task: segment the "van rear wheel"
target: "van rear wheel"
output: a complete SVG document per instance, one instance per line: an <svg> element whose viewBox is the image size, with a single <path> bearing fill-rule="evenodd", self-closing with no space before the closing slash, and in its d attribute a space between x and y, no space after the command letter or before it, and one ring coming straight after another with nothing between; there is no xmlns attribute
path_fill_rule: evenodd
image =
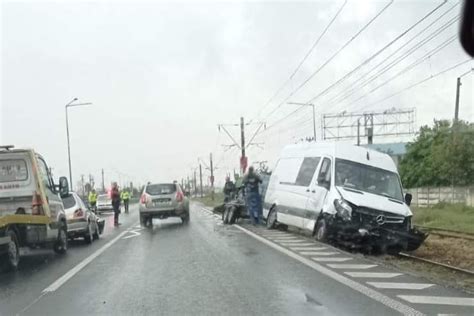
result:
<svg viewBox="0 0 474 316"><path fill-rule="evenodd" d="M8 244L8 248L6 253L2 256L2 261L6 262L6 266L7 270L12 271L16 270L18 267L20 259L20 254L18 240L16 235L15 232L10 230L11 231L8 231L5 237L10 237L10 240Z"/></svg>
<svg viewBox="0 0 474 316"><path fill-rule="evenodd" d="M277 213L276 209L272 208L270 211L270 213L268 215L266 223L266 227L269 229L273 229L276 227L277 219Z"/></svg>

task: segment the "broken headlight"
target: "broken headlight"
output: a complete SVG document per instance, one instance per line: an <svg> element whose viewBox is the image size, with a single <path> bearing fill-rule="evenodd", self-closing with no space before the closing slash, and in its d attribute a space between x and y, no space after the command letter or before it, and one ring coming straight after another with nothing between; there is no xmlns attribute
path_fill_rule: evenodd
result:
<svg viewBox="0 0 474 316"><path fill-rule="evenodd" d="M345 221L350 221L351 219L352 211L352 207L345 201L341 199L335 199L334 201L334 205L338 215Z"/></svg>

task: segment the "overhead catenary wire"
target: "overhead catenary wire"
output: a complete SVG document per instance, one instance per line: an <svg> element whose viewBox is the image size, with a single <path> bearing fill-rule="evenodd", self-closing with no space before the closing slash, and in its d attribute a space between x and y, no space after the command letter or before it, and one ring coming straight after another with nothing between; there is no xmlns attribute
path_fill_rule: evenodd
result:
<svg viewBox="0 0 474 316"><path fill-rule="evenodd" d="M364 66L370 62L395 43L403 37L417 26L428 18L448 2L446 0L438 5L419 20L408 28L394 39L353 69L337 80L322 91L317 95L311 98L307 103L312 103L329 92L330 90L335 88L342 82L351 76ZM451 11L458 4L456 4L450 8L443 14L437 19L439 19L444 16L447 12ZM414 39L425 30L422 30L406 43L402 47L406 45ZM431 23L427 28L431 26ZM379 64L375 67L377 67L381 64Z"/></svg>
<svg viewBox="0 0 474 316"><path fill-rule="evenodd" d="M380 10L360 29L347 41L334 53L320 66L316 70L312 72L310 76L308 77L281 102L266 116L266 118L270 117L274 113L294 95L303 87L310 81L323 69L342 51L348 46L357 38L379 17L393 4L394 0L392 0L387 4ZM291 116L292 114L297 112L301 107L295 110L285 117ZM269 130L268 126L262 133ZM276 122L281 122L281 119Z"/></svg>
<svg viewBox="0 0 474 316"><path fill-rule="evenodd" d="M291 81L307 59L311 54L337 18L347 4L347 0L345 0L336 13L321 33L308 51L303 58L298 64L287 80L283 83L271 97L264 105L260 110L256 117L258 117L265 108L272 102ZM248 122L251 122L255 119L252 119Z"/></svg>
<svg viewBox="0 0 474 316"><path fill-rule="evenodd" d="M393 68L411 55L444 31L448 29L448 27L454 24L458 19L459 21L459 16L456 16L419 42L385 66L376 73L367 79L363 80L366 76L379 66L390 58L400 50L397 50L374 67L369 70L366 74L361 76L360 78L348 87L341 93L331 98L326 102L331 103L339 103L345 100L349 97L377 79L388 71Z"/></svg>

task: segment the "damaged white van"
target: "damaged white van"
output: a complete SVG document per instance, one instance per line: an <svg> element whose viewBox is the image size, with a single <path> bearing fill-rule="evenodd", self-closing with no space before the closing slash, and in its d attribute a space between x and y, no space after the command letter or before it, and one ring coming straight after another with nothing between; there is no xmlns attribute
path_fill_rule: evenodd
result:
<svg viewBox="0 0 474 316"><path fill-rule="evenodd" d="M412 213L409 207L411 200L411 194L403 195L401 181L392 158L386 154L353 145L338 143L304 143L285 147L272 173L265 196L263 214L267 224L267 228L271 229L279 225L288 225L311 231L317 240L322 241L333 240L347 245L367 248L371 251L396 252L403 250L413 250L419 247L426 237L424 233L413 229L411 223Z"/></svg>

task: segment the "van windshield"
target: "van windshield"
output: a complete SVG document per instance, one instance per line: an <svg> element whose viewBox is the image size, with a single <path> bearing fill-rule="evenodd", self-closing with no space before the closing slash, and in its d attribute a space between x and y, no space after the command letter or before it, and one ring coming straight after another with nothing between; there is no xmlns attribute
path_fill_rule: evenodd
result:
<svg viewBox="0 0 474 316"><path fill-rule="evenodd" d="M403 201L403 197L398 174L390 171L362 164L347 160L340 159L336 159L335 172L336 176L335 181L336 186L340 186L379 195L398 200Z"/></svg>
<svg viewBox="0 0 474 316"><path fill-rule="evenodd" d="M9 159L5 160L0 160L0 182L6 182L23 181L28 179L28 173L26 164L25 160L21 159Z"/></svg>

